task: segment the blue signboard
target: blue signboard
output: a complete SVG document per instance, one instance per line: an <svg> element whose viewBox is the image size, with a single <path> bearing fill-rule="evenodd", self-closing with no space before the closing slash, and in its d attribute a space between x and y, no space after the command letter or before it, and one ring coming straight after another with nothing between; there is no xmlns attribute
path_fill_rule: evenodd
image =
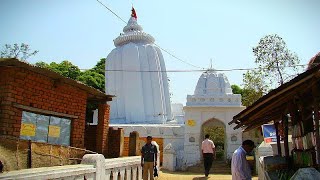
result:
<svg viewBox="0 0 320 180"><path fill-rule="evenodd" d="M262 125L262 127L264 139L266 143L274 142L278 141L276 139L276 130L274 125L272 124L264 124L266 125Z"/></svg>

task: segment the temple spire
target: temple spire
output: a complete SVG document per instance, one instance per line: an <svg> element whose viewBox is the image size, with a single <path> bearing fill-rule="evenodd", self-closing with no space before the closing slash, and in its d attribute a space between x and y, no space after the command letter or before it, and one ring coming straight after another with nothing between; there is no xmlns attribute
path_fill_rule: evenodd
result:
<svg viewBox="0 0 320 180"><path fill-rule="evenodd" d="M134 7L132 5L132 9L131 12L132 10L131 17L135 17L133 18L137 19L137 17Z"/></svg>
<svg viewBox="0 0 320 180"><path fill-rule="evenodd" d="M206 73L211 72L215 72L215 69L213 69L212 58L210 60L210 67L204 72L208 72Z"/></svg>

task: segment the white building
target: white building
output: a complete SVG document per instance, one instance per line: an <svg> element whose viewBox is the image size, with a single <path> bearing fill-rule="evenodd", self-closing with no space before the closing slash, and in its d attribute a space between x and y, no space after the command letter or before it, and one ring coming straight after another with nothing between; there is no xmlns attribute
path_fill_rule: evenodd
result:
<svg viewBox="0 0 320 180"><path fill-rule="evenodd" d="M200 163L201 157L201 143L204 138L204 127L218 126L223 128L225 132L224 153L225 153L224 158L229 158L242 142L242 132L239 130L235 131L228 123L232 120L233 116L237 114L245 108L245 107L241 105L241 94L233 94L231 87L226 76L223 74L215 72L212 68L201 75L199 79L193 95L188 95L186 106L184 107L185 115L184 153L185 163L186 167Z"/></svg>
<svg viewBox="0 0 320 180"><path fill-rule="evenodd" d="M131 124L162 124L172 119L171 114L170 97L168 87L168 82L165 65L161 51L154 43L154 38L150 35L144 32L142 28L137 22L137 17L133 8L131 17L129 20L127 25L123 28L123 32L113 41L116 48L111 51L107 58L106 65L106 93L111 94L116 96L110 104L111 111L110 118L110 123Z"/></svg>
<svg viewBox="0 0 320 180"><path fill-rule="evenodd" d="M166 123L173 124L184 124L184 117L183 104L181 103L172 103L171 106L172 110L172 114L173 120Z"/></svg>
<svg viewBox="0 0 320 180"><path fill-rule="evenodd" d="M233 94L227 78L224 74L218 73L211 69L203 73L199 79L193 95L187 95L187 103L185 107L181 104L173 104L174 119L172 118L168 88L168 84L165 65L160 49L154 45L154 38L150 35L143 32L141 26L137 24L136 14L133 10L132 16L120 35L114 41L116 48L107 56L106 71L106 89L108 94L117 95L111 103L110 122L110 127L123 128L125 137L129 137L131 132L138 132L140 137L145 137L149 135L154 137L163 139L163 149L159 150L163 152L164 167L171 170L182 169L186 167L200 163L201 157L200 145L203 139L204 127L213 126L223 127L225 132L225 158L231 155L236 148L238 148L242 141L242 132L239 130L235 131L227 123L231 121L234 115L242 111L245 107L241 105L241 95Z"/></svg>

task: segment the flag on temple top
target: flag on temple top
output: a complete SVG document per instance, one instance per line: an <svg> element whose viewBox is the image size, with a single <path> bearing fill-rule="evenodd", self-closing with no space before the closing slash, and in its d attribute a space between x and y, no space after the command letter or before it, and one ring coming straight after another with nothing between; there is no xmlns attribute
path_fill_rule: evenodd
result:
<svg viewBox="0 0 320 180"><path fill-rule="evenodd" d="M133 18L137 19L137 16L134 8L132 6L132 11L131 9L132 12L131 17L135 17Z"/></svg>

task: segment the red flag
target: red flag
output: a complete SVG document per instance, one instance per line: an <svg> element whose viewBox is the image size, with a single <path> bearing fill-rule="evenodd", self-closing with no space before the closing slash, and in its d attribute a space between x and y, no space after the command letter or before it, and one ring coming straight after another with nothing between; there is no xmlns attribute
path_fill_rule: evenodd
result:
<svg viewBox="0 0 320 180"><path fill-rule="evenodd" d="M131 17L133 17L137 19L137 16L134 8L132 6L132 11L131 9L132 12Z"/></svg>

